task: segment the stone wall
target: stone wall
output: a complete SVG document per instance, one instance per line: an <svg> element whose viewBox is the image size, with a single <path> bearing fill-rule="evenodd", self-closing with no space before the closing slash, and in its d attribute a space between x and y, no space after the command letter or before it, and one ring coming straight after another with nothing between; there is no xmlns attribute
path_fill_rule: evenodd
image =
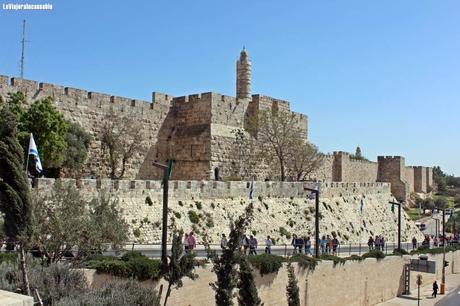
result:
<svg viewBox="0 0 460 306"><path fill-rule="evenodd" d="M428 168L419 166L420 167L414 167L414 188L416 192L425 193L427 192L427 169Z"/></svg>
<svg viewBox="0 0 460 306"><path fill-rule="evenodd" d="M314 271L303 270L295 264L294 265L299 288L300 304L304 306L315 305L342 306L368 306L377 304L391 299L402 293L404 288L404 265L417 256L392 256L379 260L369 258L362 261L348 261L344 264L333 265L332 261L321 261ZM216 281L215 274L211 272L211 265L196 270L199 276L196 280L184 279L184 285L178 290L172 290L168 305L210 306L215 304L214 292L208 284ZM277 273L261 276L255 271L255 280L259 296L266 306L286 305L286 286L288 282L286 263ZM436 278L439 282L442 268L442 255L430 255L428 259L436 262L436 273L432 274L416 272L411 272L411 290L416 290L417 286L415 282L417 274L422 274L423 284L431 284ZM93 270L85 270L90 286L99 287L114 278L106 274L98 274ZM460 251L447 253L446 258L451 265L445 274L460 273ZM148 281L143 283L144 286L158 290L161 285L166 286L163 280L159 282Z"/></svg>
<svg viewBox="0 0 460 306"><path fill-rule="evenodd" d="M320 184L321 217L320 230L324 235L336 232L342 243L366 242L368 237L383 234L389 243L396 240L397 219L387 202L392 199L390 192L390 185L386 183L346 183L334 182ZM240 215L249 202L250 182L180 181L171 181L169 196L169 222L186 231L192 230L198 233L198 239L201 243L205 235L214 243L218 243L221 233L228 233L229 221ZM314 200L309 198L310 192L305 189L314 187L312 183L288 182L255 182L254 191L254 220L248 233L254 233L261 242L266 235L270 235L280 243L290 243L284 232L295 233L303 235L314 235ZM123 216L131 228L131 240L139 242L159 243L161 235L162 205L162 191L160 181L62 180L69 184L75 185L81 190L81 194L89 200L99 193L108 191L123 212ZM403 240L408 241L415 236L419 241L423 236L406 214L403 214ZM39 179L34 192L40 195L48 194L55 181L51 179ZM192 211L199 217L199 223L193 223L189 216ZM362 213L359 212L363 196L365 202ZM135 229L140 235L134 236Z"/></svg>
<svg viewBox="0 0 460 306"><path fill-rule="evenodd" d="M3 75L0 79L0 95L4 98L11 92L21 91L27 95L27 100L29 104L36 100L51 96L54 100L54 104L66 119L80 124L85 130L91 134L93 139L89 149L89 157L85 166L83 176L104 177L108 175L108 168L105 162L100 139L100 135L105 121L110 114L116 117L128 116L134 118L140 125L142 141L142 148L128 165L126 176L131 178L140 177L140 168L145 167L151 167L151 163L146 161L149 154L156 155L149 150L156 144L161 127L169 111L169 107L172 97L165 94L153 93L151 101L143 101L93 92L89 92L85 90L45 83L39 83L34 81L14 78L10 79Z"/></svg>
<svg viewBox="0 0 460 306"><path fill-rule="evenodd" d="M409 187L409 191L410 193L415 192L414 177L414 167L408 166L410 167L405 167L405 180L407 183Z"/></svg>
<svg viewBox="0 0 460 306"><path fill-rule="evenodd" d="M348 152L334 152L333 155L334 160L333 177L333 181L346 182L377 182L377 173L378 167L377 163L365 160L360 160L352 158Z"/></svg>

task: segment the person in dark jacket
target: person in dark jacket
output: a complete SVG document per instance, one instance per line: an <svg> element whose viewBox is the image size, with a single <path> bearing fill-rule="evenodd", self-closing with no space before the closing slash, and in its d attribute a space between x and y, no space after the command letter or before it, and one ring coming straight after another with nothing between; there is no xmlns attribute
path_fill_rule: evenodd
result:
<svg viewBox="0 0 460 306"><path fill-rule="evenodd" d="M438 285L436 281L434 281L433 286L433 291L432 295L435 299L438 291Z"/></svg>

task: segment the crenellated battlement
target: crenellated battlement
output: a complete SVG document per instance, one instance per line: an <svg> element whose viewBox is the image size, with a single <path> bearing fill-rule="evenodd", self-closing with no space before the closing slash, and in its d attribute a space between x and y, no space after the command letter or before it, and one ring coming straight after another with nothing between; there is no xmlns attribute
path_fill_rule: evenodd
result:
<svg viewBox="0 0 460 306"><path fill-rule="evenodd" d="M128 108L134 108L142 112L149 109L154 109L154 104L170 105L173 97L169 95L156 92L152 93L152 102L123 97L115 96L104 93L89 91L83 89L70 87L49 83L0 75L0 83L1 89L10 92L21 91L31 98L51 96L56 100L68 98L76 100L84 105L86 100L88 105L95 105L102 108L115 107L122 111L126 110ZM55 101L58 103L64 101Z"/></svg>

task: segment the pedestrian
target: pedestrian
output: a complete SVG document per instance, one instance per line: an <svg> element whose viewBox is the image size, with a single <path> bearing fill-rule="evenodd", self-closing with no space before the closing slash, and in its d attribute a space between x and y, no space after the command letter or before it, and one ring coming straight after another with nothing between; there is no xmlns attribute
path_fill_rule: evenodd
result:
<svg viewBox="0 0 460 306"><path fill-rule="evenodd" d="M436 279L433 284L433 291L432 295L435 299L437 294L438 289L438 285Z"/></svg>
<svg viewBox="0 0 460 306"><path fill-rule="evenodd" d="M267 254L271 254L271 248L273 243L270 237L271 236L267 236L267 238L265 242L265 253Z"/></svg>
<svg viewBox="0 0 460 306"><path fill-rule="evenodd" d="M381 248L383 252L385 248L384 249L385 245L385 239L381 234L380 239L381 237Z"/></svg>
<svg viewBox="0 0 460 306"><path fill-rule="evenodd" d="M193 232L194 231L190 232L189 236L188 237L188 247L191 253L196 247L196 239Z"/></svg>
<svg viewBox="0 0 460 306"><path fill-rule="evenodd" d="M257 239L252 235L251 234L249 241L249 255L257 255Z"/></svg>
<svg viewBox="0 0 460 306"><path fill-rule="evenodd" d="M373 238L371 237L373 236L370 236L368 242L369 251L373 250L374 242Z"/></svg>
<svg viewBox="0 0 460 306"><path fill-rule="evenodd" d="M291 242L291 244L293 247L294 248L293 253L296 254L297 254L297 235L295 234L293 234Z"/></svg>
<svg viewBox="0 0 460 306"><path fill-rule="evenodd" d="M379 236L376 235L374 241L375 250L380 250L380 240Z"/></svg>
<svg viewBox="0 0 460 306"><path fill-rule="evenodd" d="M220 245L222 249L226 249L227 247L227 243L228 245L227 239L225 234L222 234L222 236L221 240Z"/></svg>
<svg viewBox="0 0 460 306"><path fill-rule="evenodd" d="M413 250L417 248L417 241L416 237L413 237L412 242L412 246Z"/></svg>
<svg viewBox="0 0 460 306"><path fill-rule="evenodd" d="M325 254L326 241L326 237L324 236L323 235L320 241L320 245L322 254Z"/></svg>
<svg viewBox="0 0 460 306"><path fill-rule="evenodd" d="M249 247L249 240L247 236L245 235L243 235L242 244L243 248L243 252L246 256L247 252L247 251Z"/></svg>
<svg viewBox="0 0 460 306"><path fill-rule="evenodd" d="M332 240L330 236L328 235L327 234L326 241L326 253L329 254L332 252Z"/></svg>
<svg viewBox="0 0 460 306"><path fill-rule="evenodd" d="M332 239L332 245L333 255L337 255L337 251L339 244L339 242L336 236Z"/></svg>
<svg viewBox="0 0 460 306"><path fill-rule="evenodd" d="M304 239L302 237L298 236L296 240L296 244L298 251L299 254L302 254L302 250L304 246Z"/></svg>
<svg viewBox="0 0 460 306"><path fill-rule="evenodd" d="M304 240L305 252L306 255L312 255L311 248L311 241L310 237L306 237Z"/></svg>
<svg viewBox="0 0 460 306"><path fill-rule="evenodd" d="M189 246L188 237L189 237L188 233L185 233L183 244L184 245L184 249L185 253L189 253Z"/></svg>

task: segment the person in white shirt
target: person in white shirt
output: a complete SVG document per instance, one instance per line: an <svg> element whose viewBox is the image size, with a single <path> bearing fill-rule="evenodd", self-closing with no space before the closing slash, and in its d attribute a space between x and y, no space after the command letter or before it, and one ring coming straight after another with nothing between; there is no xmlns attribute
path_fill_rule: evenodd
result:
<svg viewBox="0 0 460 306"><path fill-rule="evenodd" d="M271 248L273 243L270 237L271 236L267 236L267 238L265 242L265 253L267 254L271 254Z"/></svg>

